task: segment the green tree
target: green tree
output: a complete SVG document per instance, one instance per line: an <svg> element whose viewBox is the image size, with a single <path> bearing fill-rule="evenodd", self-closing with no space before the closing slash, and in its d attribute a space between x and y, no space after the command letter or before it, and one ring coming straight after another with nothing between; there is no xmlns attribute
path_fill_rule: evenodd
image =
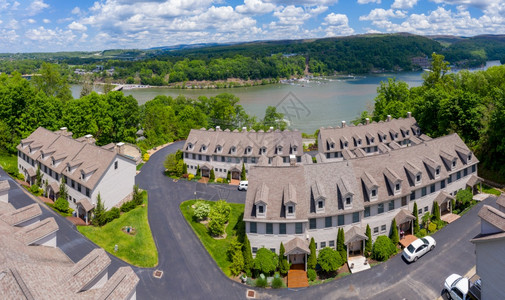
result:
<svg viewBox="0 0 505 300"><path fill-rule="evenodd" d="M243 249L244 265L244 270L248 276L251 276L251 270L252 270L254 266L254 262L252 254L250 242L249 241L247 235L244 235Z"/></svg>
<svg viewBox="0 0 505 300"><path fill-rule="evenodd" d="M68 192L66 186L66 181L65 176L62 176L59 188L59 197L65 199L66 202L68 197Z"/></svg>
<svg viewBox="0 0 505 300"><path fill-rule="evenodd" d="M263 121L263 127L264 129L268 129L272 126L275 130L276 129L284 130L287 126L286 122L283 120L284 116L282 113L277 112L276 107L272 106L268 106L266 109L265 114Z"/></svg>
<svg viewBox="0 0 505 300"><path fill-rule="evenodd" d="M40 166L41 165L37 164L36 177L36 182L35 184L39 186L42 186L42 175L40 170Z"/></svg>
<svg viewBox="0 0 505 300"><path fill-rule="evenodd" d="M416 202L414 202L413 215L415 217L414 222L414 234L416 234L418 233L420 229L419 222L418 211L418 207Z"/></svg>
<svg viewBox="0 0 505 300"><path fill-rule="evenodd" d="M285 248L282 242L280 243L279 258L279 265L278 267L279 271L282 275L286 275L288 272L290 268L290 264L287 259L285 255Z"/></svg>
<svg viewBox="0 0 505 300"><path fill-rule="evenodd" d="M368 239L367 240L365 244L365 256L368 257L370 256L372 252L373 242L372 243L371 229L369 225L370 224L367 224L366 231L366 235Z"/></svg>
<svg viewBox="0 0 505 300"><path fill-rule="evenodd" d="M388 78L387 83L382 81L377 89L378 96L376 95L373 116L373 120L376 121L385 120L388 114L394 118L405 117L408 110L409 110L410 92L408 84L402 81L396 81L396 78Z"/></svg>
<svg viewBox="0 0 505 300"><path fill-rule="evenodd" d="M209 178L209 182L214 182L215 180L215 175L214 170L215 169L211 168Z"/></svg>
<svg viewBox="0 0 505 300"><path fill-rule="evenodd" d="M343 228L339 228L337 238L337 246L336 250L337 250L344 261L344 262L347 261L347 254L345 244L345 235L344 230Z"/></svg>
<svg viewBox="0 0 505 300"><path fill-rule="evenodd" d="M434 87L438 83L444 81L446 75L450 70L449 63L446 61L444 56L439 54L433 53L432 56L431 67L430 71L423 74L424 83L423 84L428 87Z"/></svg>
<svg viewBox="0 0 505 300"><path fill-rule="evenodd" d="M431 220L432 216L429 212L427 212L423 215L422 220L423 224L423 228L427 229Z"/></svg>
<svg viewBox="0 0 505 300"><path fill-rule="evenodd" d="M193 215L196 220L198 221L206 219L209 216L211 208L210 205L202 201L198 201L195 203L195 207Z"/></svg>
<svg viewBox="0 0 505 300"><path fill-rule="evenodd" d="M396 221L393 217L391 228L391 234L390 238L393 244L396 245L399 243L399 235L397 226Z"/></svg>
<svg viewBox="0 0 505 300"><path fill-rule="evenodd" d="M219 200L212 206L211 211L216 211L214 212L223 216L224 223L228 223L231 211L231 206L224 200Z"/></svg>
<svg viewBox="0 0 505 300"><path fill-rule="evenodd" d="M439 205L437 201L434 201L433 204L433 216L435 221L440 221L441 219L440 213L440 209Z"/></svg>
<svg viewBox="0 0 505 300"><path fill-rule="evenodd" d="M268 249L264 248L262 248L257 251L256 256L254 260L254 268L258 274L263 273L261 274L269 275L273 273L276 269L278 264L278 258L276 254Z"/></svg>
<svg viewBox="0 0 505 300"><path fill-rule="evenodd" d="M231 173L228 169L227 174L227 181L230 182L231 180Z"/></svg>
<svg viewBox="0 0 505 300"><path fill-rule="evenodd" d="M59 197L58 197L54 203L54 208L55 208L59 211L65 213L67 213L69 208L69 204L67 200L65 198Z"/></svg>
<svg viewBox="0 0 505 300"><path fill-rule="evenodd" d="M104 206L102 202L100 193L98 193L97 198L97 203L95 209L94 207L94 212L93 221L92 221L95 226L101 226L104 224L105 220L105 210Z"/></svg>
<svg viewBox="0 0 505 300"><path fill-rule="evenodd" d="M211 235L216 236L220 236L224 234L225 225L224 216L211 209L209 216L210 221L209 221L208 225L208 229Z"/></svg>
<svg viewBox="0 0 505 300"><path fill-rule="evenodd" d="M32 81L37 90L43 91L47 96L53 96L64 101L72 99L71 91L66 79L61 73L61 68L57 65L47 63L43 63L39 71L40 76L33 76Z"/></svg>
<svg viewBox="0 0 505 300"><path fill-rule="evenodd" d="M182 162L176 159L176 155L173 153L169 154L168 154L164 162L164 166L167 171L170 175L180 176L180 173L182 173L182 169L183 163L181 165L180 162Z"/></svg>
<svg viewBox="0 0 505 300"><path fill-rule="evenodd" d="M244 268L244 259L242 251L242 247L243 245L235 238L231 241L230 246L228 250L228 258L231 263L230 266L230 272L235 276L239 275L243 270Z"/></svg>
<svg viewBox="0 0 505 300"><path fill-rule="evenodd" d="M246 175L246 170L244 162L242 165L241 174L241 180L243 181L247 180Z"/></svg>
<svg viewBox="0 0 505 300"><path fill-rule="evenodd" d="M373 246L372 253L372 257L377 260L380 261L384 261L390 258L391 256L392 255L396 253L397 249L396 247L391 240L386 236L380 235L382 236L378 236Z"/></svg>
<svg viewBox="0 0 505 300"><path fill-rule="evenodd" d="M341 256L338 251L336 251L329 247L325 247L319 251L319 253L317 261L320 266L322 271L329 273L330 272L335 272L339 267L343 265L344 262Z"/></svg>
<svg viewBox="0 0 505 300"><path fill-rule="evenodd" d="M201 170L198 164L197 166L196 177L201 177Z"/></svg>
<svg viewBox="0 0 505 300"><path fill-rule="evenodd" d="M473 196L472 192L468 189L464 189L459 191L458 192L456 195L456 203L458 207L460 210L464 210L471 202L473 198Z"/></svg>
<svg viewBox="0 0 505 300"><path fill-rule="evenodd" d="M188 174L187 169L187 164L185 163L184 162L183 167L182 174Z"/></svg>
<svg viewBox="0 0 505 300"><path fill-rule="evenodd" d="M316 246L314 238L312 237L309 245L310 253L307 260L307 268L310 269L315 269L317 262Z"/></svg>

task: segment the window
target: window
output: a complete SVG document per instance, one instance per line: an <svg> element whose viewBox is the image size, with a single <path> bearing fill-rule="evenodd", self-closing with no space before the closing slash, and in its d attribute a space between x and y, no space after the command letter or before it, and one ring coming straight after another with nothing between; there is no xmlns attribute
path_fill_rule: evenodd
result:
<svg viewBox="0 0 505 300"><path fill-rule="evenodd" d="M287 209L288 207L288 215L292 215L294 212L294 206L292 205L288 205Z"/></svg>
<svg viewBox="0 0 505 300"><path fill-rule="evenodd" d="M476 171L476 165L472 165L472 173L475 173Z"/></svg>
<svg viewBox="0 0 505 300"><path fill-rule="evenodd" d="M353 215L353 223L356 223L360 221L360 217L359 212L354 212Z"/></svg>
<svg viewBox="0 0 505 300"><path fill-rule="evenodd" d="M279 234L286 234L286 224L284 223L280 223L279 226Z"/></svg>
<svg viewBox="0 0 505 300"><path fill-rule="evenodd" d="M405 196L401 198L401 206L406 206L407 204L407 197Z"/></svg>
<svg viewBox="0 0 505 300"><path fill-rule="evenodd" d="M256 254L258 249L256 248L258 247L252 247L252 253L255 254Z"/></svg>
<svg viewBox="0 0 505 300"><path fill-rule="evenodd" d="M329 247L333 247L331 248L335 247L335 242L336 241L333 240L329 241Z"/></svg>
<svg viewBox="0 0 505 300"><path fill-rule="evenodd" d="M202 149L201 147L202 151L206 151L206 149L207 149L205 145L202 145Z"/></svg>
<svg viewBox="0 0 505 300"><path fill-rule="evenodd" d="M271 223L266 223L266 234L273 234L273 224Z"/></svg>
<svg viewBox="0 0 505 300"><path fill-rule="evenodd" d="M416 196L416 195L415 191L412 191L410 197L410 201L411 201L415 200Z"/></svg>
<svg viewBox="0 0 505 300"><path fill-rule="evenodd" d="M468 160L466 161L471 161L472 157L472 154L469 154L468 156Z"/></svg>
<svg viewBox="0 0 505 300"><path fill-rule="evenodd" d="M257 233L257 223L255 222L250 222L250 233Z"/></svg>
<svg viewBox="0 0 505 300"><path fill-rule="evenodd" d="M380 204L378 204L378 214L380 214L384 212L384 204L382 203Z"/></svg>
<svg viewBox="0 0 505 300"><path fill-rule="evenodd" d="M448 183L447 181L448 184L452 183L452 174L448 176Z"/></svg>
<svg viewBox="0 0 505 300"><path fill-rule="evenodd" d="M328 228L328 227L332 227L332 218L331 216L329 217L325 217L325 227Z"/></svg>
<svg viewBox="0 0 505 300"><path fill-rule="evenodd" d="M372 198L376 197L377 193L377 190L376 189L372 189L371 192L371 196Z"/></svg>
<svg viewBox="0 0 505 300"><path fill-rule="evenodd" d="M421 193L421 197L423 197L427 195L427 189L428 188L424 187L420 190L423 191Z"/></svg>
<svg viewBox="0 0 505 300"><path fill-rule="evenodd" d="M235 153L236 149L233 145L230 150L231 153Z"/></svg>
<svg viewBox="0 0 505 300"><path fill-rule="evenodd" d="M461 178L461 171L458 171L456 174L456 180L462 179Z"/></svg>
<svg viewBox="0 0 505 300"><path fill-rule="evenodd" d="M310 219L309 220L309 229L316 229L317 227L316 219L314 218Z"/></svg>
<svg viewBox="0 0 505 300"><path fill-rule="evenodd" d="M378 234L379 232L379 227L374 227L373 232L374 234Z"/></svg>
<svg viewBox="0 0 505 300"><path fill-rule="evenodd" d="M422 214L422 208L420 209L418 209L418 213L419 215Z"/></svg>
<svg viewBox="0 0 505 300"><path fill-rule="evenodd" d="M258 205L258 213L260 214L264 214L264 206L262 205Z"/></svg>
<svg viewBox="0 0 505 300"><path fill-rule="evenodd" d="M370 207L368 206L364 208L364 217L366 218L370 216Z"/></svg>
<svg viewBox="0 0 505 300"><path fill-rule="evenodd" d="M424 212L427 212L428 210L428 206L425 206L424 208Z"/></svg>
<svg viewBox="0 0 505 300"><path fill-rule="evenodd" d="M274 248L270 248L270 251L274 253L275 253L276 249Z"/></svg>
<svg viewBox="0 0 505 300"><path fill-rule="evenodd" d="M395 209L395 200L392 200L390 201L388 207L389 205L388 210L390 211Z"/></svg>
<svg viewBox="0 0 505 300"><path fill-rule="evenodd" d="M444 189L446 185L445 182L445 180L443 180L439 183L441 184L441 189Z"/></svg>
<svg viewBox="0 0 505 300"><path fill-rule="evenodd" d="M374 143L374 139L373 136L370 140L371 143Z"/></svg>
<svg viewBox="0 0 505 300"><path fill-rule="evenodd" d="M416 179L416 183L420 182L421 180L421 174L417 174Z"/></svg>
<svg viewBox="0 0 505 300"><path fill-rule="evenodd" d="M348 146L348 142L344 142L344 148L347 148Z"/></svg>
<svg viewBox="0 0 505 300"><path fill-rule="evenodd" d="M324 207L324 201L323 200L319 200L318 203L318 209L323 209Z"/></svg>
<svg viewBox="0 0 505 300"><path fill-rule="evenodd" d="M71 178L70 182L71 180L71 187L75 189L75 183Z"/></svg>
<svg viewBox="0 0 505 300"><path fill-rule="evenodd" d="M435 184L431 184L433 185L430 185L430 193L434 193L435 191Z"/></svg>
<svg viewBox="0 0 505 300"><path fill-rule="evenodd" d="M456 160L453 160L452 164L452 168L455 168L456 166L456 162L457 164Z"/></svg>
<svg viewBox="0 0 505 300"><path fill-rule="evenodd" d="M86 196L89 197L90 197L90 192L89 188L86 188Z"/></svg>
<svg viewBox="0 0 505 300"><path fill-rule="evenodd" d="M395 191L400 191L400 183L396 183L395 187Z"/></svg>
<svg viewBox="0 0 505 300"><path fill-rule="evenodd" d="M381 231L382 233L386 231L386 225L381 225Z"/></svg>
<svg viewBox="0 0 505 300"><path fill-rule="evenodd" d="M468 174L468 168L465 168L463 171L463 176L467 176Z"/></svg>
<svg viewBox="0 0 505 300"><path fill-rule="evenodd" d="M115 161L114 165L114 169L118 169L118 161Z"/></svg>
<svg viewBox="0 0 505 300"><path fill-rule="evenodd" d="M248 157L244 157L243 159L244 163L248 163L247 158Z"/></svg>
<svg viewBox="0 0 505 300"><path fill-rule="evenodd" d="M295 226L295 234L302 234L303 230L303 224L301 223L296 223Z"/></svg>
<svg viewBox="0 0 505 300"><path fill-rule="evenodd" d="M350 205L351 203L351 196L347 196L346 199L346 205Z"/></svg>
<svg viewBox="0 0 505 300"><path fill-rule="evenodd" d="M338 226L343 226L345 224L344 215L338 215L337 220L338 218Z"/></svg>
<svg viewBox="0 0 505 300"><path fill-rule="evenodd" d="M251 158L251 163L256 163L256 158L254 157Z"/></svg>
<svg viewBox="0 0 505 300"><path fill-rule="evenodd" d="M440 174L440 167L437 167L435 171L435 175L438 177Z"/></svg>
<svg viewBox="0 0 505 300"><path fill-rule="evenodd" d="M326 242L321 242L321 249L322 249L326 247Z"/></svg>
<svg viewBox="0 0 505 300"><path fill-rule="evenodd" d="M80 193L81 191L81 185L82 184L78 183L78 188L77 189Z"/></svg>

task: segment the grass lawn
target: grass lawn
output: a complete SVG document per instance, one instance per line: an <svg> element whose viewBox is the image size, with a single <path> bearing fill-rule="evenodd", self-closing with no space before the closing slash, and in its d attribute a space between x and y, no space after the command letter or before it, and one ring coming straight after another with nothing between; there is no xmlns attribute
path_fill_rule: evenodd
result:
<svg viewBox="0 0 505 300"><path fill-rule="evenodd" d="M144 164L145 163L141 163L137 165L136 168L137 171L141 170L141 169Z"/></svg>
<svg viewBox="0 0 505 300"><path fill-rule="evenodd" d="M13 172L16 173L18 172L17 165L17 156L12 154L10 154L0 151L0 166L8 173L12 175Z"/></svg>
<svg viewBox="0 0 505 300"><path fill-rule="evenodd" d="M501 191L500 191L485 184L482 184L482 191L483 193L492 194L498 196L501 194Z"/></svg>
<svg viewBox="0 0 505 300"><path fill-rule="evenodd" d="M193 219L193 209L191 206L197 201L202 201L204 200L189 200L180 204L180 208L185 218L191 226L198 237L204 246L216 262L217 264L227 276L231 275L229 268L230 262L228 261L226 253L232 240L236 233L238 226L238 222L242 220L244 209L244 204L239 204L229 203L232 209L230 215L229 223L226 229L227 238L223 239L215 239L209 235L206 225L199 223ZM216 202L210 201L205 201L212 206Z"/></svg>
<svg viewBox="0 0 505 300"><path fill-rule="evenodd" d="M140 206L126 213L122 214L120 218L116 219L102 227L86 226L78 226L78 230L84 235L99 246L103 248L108 252L133 265L141 267L155 267L158 263L158 254L148 222L147 209L147 193L143 191L144 201L144 207ZM126 226L132 226L136 231L136 235L129 235L121 230ZM117 243L118 251L114 253L114 248Z"/></svg>

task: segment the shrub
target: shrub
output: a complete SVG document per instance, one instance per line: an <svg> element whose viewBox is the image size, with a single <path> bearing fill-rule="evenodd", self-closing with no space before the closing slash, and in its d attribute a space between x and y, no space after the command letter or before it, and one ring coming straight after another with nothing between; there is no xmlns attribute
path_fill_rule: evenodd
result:
<svg viewBox="0 0 505 300"><path fill-rule="evenodd" d="M188 176L188 180L190 181L196 176L193 174L189 174Z"/></svg>
<svg viewBox="0 0 505 300"><path fill-rule="evenodd" d="M114 220L115 219L120 217L120 210L116 207L114 207L104 213L104 224L108 223Z"/></svg>
<svg viewBox="0 0 505 300"><path fill-rule="evenodd" d="M143 156L143 161L147 162L150 158L150 155L147 153L146 152Z"/></svg>
<svg viewBox="0 0 505 300"><path fill-rule="evenodd" d="M213 215L211 214L209 223L208 224L208 228L211 235L215 236L219 236L223 234L224 232L224 220L223 220L221 215L217 214Z"/></svg>
<svg viewBox="0 0 505 300"><path fill-rule="evenodd" d="M230 262L231 260L230 269L232 275L236 276L240 274L244 268L244 259L242 251L242 244L235 238L231 243L228 251L228 255Z"/></svg>
<svg viewBox="0 0 505 300"><path fill-rule="evenodd" d="M368 238L368 239L365 244L365 256L368 257L371 255L372 251L373 244L371 234L371 229L369 225L367 223L366 231L366 235Z"/></svg>
<svg viewBox="0 0 505 300"><path fill-rule="evenodd" d="M37 184L33 184L35 185L30 186L29 191L30 189L30 192L34 194L38 194L40 189L40 188Z"/></svg>
<svg viewBox="0 0 505 300"><path fill-rule="evenodd" d="M241 181L243 181L247 180L246 175L246 171L245 164L243 163L241 171L241 176L240 174Z"/></svg>
<svg viewBox="0 0 505 300"><path fill-rule="evenodd" d="M416 236L420 238L426 236L427 234L427 232L425 228L421 229Z"/></svg>
<svg viewBox="0 0 505 300"><path fill-rule="evenodd" d="M209 215L211 208L210 210L210 205L202 201L199 201L195 203L195 209L193 215L195 218L198 221L206 219Z"/></svg>
<svg viewBox="0 0 505 300"><path fill-rule="evenodd" d="M259 273L263 273L268 275L274 272L276 268L278 263L278 259L276 254L268 249L264 248L262 248L257 251L256 256L254 260L254 269Z"/></svg>
<svg viewBox="0 0 505 300"><path fill-rule="evenodd" d="M256 287L263 287L263 288L267 286L268 282L267 284L267 279L264 277L260 277L256 279L255 284Z"/></svg>
<svg viewBox="0 0 505 300"><path fill-rule="evenodd" d="M59 197L54 203L54 208L61 212L66 213L67 213L69 208L69 204L67 200L63 198Z"/></svg>
<svg viewBox="0 0 505 300"><path fill-rule="evenodd" d="M184 163L183 164L182 174L184 175L188 173L187 170L187 165L188 164Z"/></svg>
<svg viewBox="0 0 505 300"><path fill-rule="evenodd" d="M325 248L319 251L318 259L317 261L321 268L324 272L333 272L337 270L344 262L339 252L329 247L325 247Z"/></svg>
<svg viewBox="0 0 505 300"><path fill-rule="evenodd" d="M254 260L252 256L252 253L250 243L248 239L247 235L244 235L243 248L244 266L244 270L249 277L250 277L251 273L251 269L253 269L254 264Z"/></svg>
<svg viewBox="0 0 505 300"><path fill-rule="evenodd" d="M313 237L312 237L309 245L310 253L308 257L307 264L307 268L311 269L315 269L317 263L316 248L315 241Z"/></svg>
<svg viewBox="0 0 505 300"><path fill-rule="evenodd" d="M275 277L272 282L271 287L272 285L272 288L276 289L284 287L284 283L282 279L279 277Z"/></svg>
<svg viewBox="0 0 505 300"><path fill-rule="evenodd" d="M463 189L465 190L460 190L456 195L456 203L458 207L459 210L462 211L471 204L473 196L472 192L468 189Z"/></svg>
<svg viewBox="0 0 505 300"><path fill-rule="evenodd" d="M227 202L223 200L218 200L214 205L211 210L213 210L219 214L221 214L222 215L224 219L224 223L226 223L229 221L229 217L231 212L231 207Z"/></svg>
<svg viewBox="0 0 505 300"><path fill-rule="evenodd" d="M288 272L290 268L290 264L284 254L285 254L285 248L282 242L281 242L279 250L279 268L278 266L279 271L282 275L286 275Z"/></svg>
<svg viewBox="0 0 505 300"><path fill-rule="evenodd" d="M439 230L444 227L446 223L444 221L440 220L432 222L437 225L437 229Z"/></svg>
<svg viewBox="0 0 505 300"><path fill-rule="evenodd" d="M396 247L391 240L386 236L379 236L376 240L374 244L373 243L372 256L373 258L379 261L384 261L388 259L394 254L395 254L397 250Z"/></svg>
<svg viewBox="0 0 505 300"><path fill-rule="evenodd" d="M420 228L419 225L418 211L418 207L416 202L414 202L413 213L414 218L415 216L414 223L414 234L416 234L418 233Z"/></svg>
<svg viewBox="0 0 505 300"><path fill-rule="evenodd" d="M127 212L135 208L136 206L134 202L135 201L130 201L123 203L120 208L120 211L123 212Z"/></svg>
<svg viewBox="0 0 505 300"><path fill-rule="evenodd" d="M433 219L436 221L440 220L441 216L440 215L440 208L438 202L434 201L433 203L432 212Z"/></svg>
<svg viewBox="0 0 505 300"><path fill-rule="evenodd" d="M97 197L97 202L96 206L94 210L94 216L92 221L95 226L97 226L95 225L101 226L105 224L105 210L104 206L102 202L100 192Z"/></svg>
<svg viewBox="0 0 505 300"><path fill-rule="evenodd" d="M23 174L21 173L17 173L15 177L20 180L23 181L25 180L25 178Z"/></svg>
<svg viewBox="0 0 505 300"><path fill-rule="evenodd" d="M218 183L223 183L224 179L220 177L221 178L217 178L216 181Z"/></svg>
<svg viewBox="0 0 505 300"><path fill-rule="evenodd" d="M397 226L396 221L393 217L391 228L391 240L395 246L396 245L399 243L399 238Z"/></svg>
<svg viewBox="0 0 505 300"><path fill-rule="evenodd" d="M431 233L435 232L437 228L437 224L436 224L432 222L432 224L431 222L428 226L428 231Z"/></svg>
<svg viewBox="0 0 505 300"><path fill-rule="evenodd" d="M134 185L133 189L132 198L132 203L133 201L135 205L141 205L143 202L143 195L141 191L140 190L137 185Z"/></svg>
<svg viewBox="0 0 505 300"><path fill-rule="evenodd" d="M210 171L209 180L209 182L214 182L215 180L215 173L213 167Z"/></svg>
<svg viewBox="0 0 505 300"><path fill-rule="evenodd" d="M313 269L308 269L307 272L307 276L310 281L314 281L316 279L317 275L315 270Z"/></svg>
<svg viewBox="0 0 505 300"><path fill-rule="evenodd" d="M345 235L344 230L343 228L339 228L337 238L337 250L344 261L345 263L347 260L347 254L345 246Z"/></svg>

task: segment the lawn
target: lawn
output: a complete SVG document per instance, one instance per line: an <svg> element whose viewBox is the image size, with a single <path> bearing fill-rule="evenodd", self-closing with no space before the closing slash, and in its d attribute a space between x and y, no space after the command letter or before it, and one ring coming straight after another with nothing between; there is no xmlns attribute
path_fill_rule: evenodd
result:
<svg viewBox="0 0 505 300"><path fill-rule="evenodd" d="M103 248L108 252L133 265L141 267L155 267L158 263L158 253L152 235L151 230L149 226L147 213L147 192L143 192L144 200L144 205L136 208L126 213L122 214L120 218L116 219L102 227L86 226L78 226L78 230L84 235L99 246ZM136 231L136 235L131 235L126 233L121 230L126 226L132 226ZM118 251L114 252L115 245L118 245Z"/></svg>
<svg viewBox="0 0 505 300"><path fill-rule="evenodd" d="M227 276L231 275L229 268L230 263L227 258L226 254L230 244L237 231L239 220L243 225L242 220L244 209L244 204L238 204L230 203L232 210L231 210L229 223L226 229L227 238L223 239L215 239L209 235L206 225L198 222L193 219L193 210L192 205L197 201L202 201L200 200L189 200L180 204L180 209L188 223L189 223L204 246L216 262L217 264ZM210 201L204 201L212 206L216 202Z"/></svg>
<svg viewBox="0 0 505 300"><path fill-rule="evenodd" d="M6 153L2 151L0 151L0 166L8 173L12 175L18 173L17 162L17 156L15 155Z"/></svg>
<svg viewBox="0 0 505 300"><path fill-rule="evenodd" d="M501 194L501 191L500 191L485 184L482 184L482 191L483 193L492 194L498 196Z"/></svg>

